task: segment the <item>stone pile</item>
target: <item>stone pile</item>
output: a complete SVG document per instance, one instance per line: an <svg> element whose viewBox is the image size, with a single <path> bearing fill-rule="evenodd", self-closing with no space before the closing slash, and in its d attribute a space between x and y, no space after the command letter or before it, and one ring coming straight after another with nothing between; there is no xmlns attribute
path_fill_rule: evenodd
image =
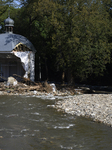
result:
<svg viewBox="0 0 112 150"><path fill-rule="evenodd" d="M84 94L80 95L76 95L71 98L67 99L60 100L56 102L55 107L58 110L62 110L66 113L67 113L78 116L83 116L89 118L90 118L94 121L100 122L108 125L112 127L112 94Z"/></svg>

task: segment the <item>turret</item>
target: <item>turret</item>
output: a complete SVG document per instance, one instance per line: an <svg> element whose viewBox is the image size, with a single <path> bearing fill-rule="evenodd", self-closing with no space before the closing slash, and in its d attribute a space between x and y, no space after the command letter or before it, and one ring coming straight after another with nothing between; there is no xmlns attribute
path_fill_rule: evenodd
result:
<svg viewBox="0 0 112 150"><path fill-rule="evenodd" d="M9 16L6 20L5 18L4 24L5 22L5 29L6 33L13 33L14 22Z"/></svg>

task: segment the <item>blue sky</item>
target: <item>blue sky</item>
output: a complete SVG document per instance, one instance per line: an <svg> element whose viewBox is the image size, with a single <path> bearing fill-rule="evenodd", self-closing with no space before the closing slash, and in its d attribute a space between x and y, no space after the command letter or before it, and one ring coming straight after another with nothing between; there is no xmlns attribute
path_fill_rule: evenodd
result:
<svg viewBox="0 0 112 150"><path fill-rule="evenodd" d="M18 6L18 8L20 3L16 0L14 0L15 4L19 5Z"/></svg>
<svg viewBox="0 0 112 150"><path fill-rule="evenodd" d="M16 0L13 1L16 2L17 4L21 4Z"/></svg>

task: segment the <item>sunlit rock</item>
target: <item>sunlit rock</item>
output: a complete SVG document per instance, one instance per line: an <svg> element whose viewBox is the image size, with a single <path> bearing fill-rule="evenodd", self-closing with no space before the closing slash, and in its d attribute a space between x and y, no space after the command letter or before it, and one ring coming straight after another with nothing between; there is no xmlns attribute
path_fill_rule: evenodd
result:
<svg viewBox="0 0 112 150"><path fill-rule="evenodd" d="M18 83L18 81L13 77L8 77L7 83L8 87L10 85L16 86Z"/></svg>

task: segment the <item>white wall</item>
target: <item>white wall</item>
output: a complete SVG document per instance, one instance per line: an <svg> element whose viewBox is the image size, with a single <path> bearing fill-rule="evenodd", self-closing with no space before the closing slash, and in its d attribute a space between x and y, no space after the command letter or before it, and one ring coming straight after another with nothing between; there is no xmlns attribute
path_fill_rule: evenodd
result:
<svg viewBox="0 0 112 150"><path fill-rule="evenodd" d="M25 71L24 77L27 78L28 78L30 74L30 78L33 82L35 79L35 53L31 51L19 52L13 51L14 55L18 57L19 58L20 58L22 65Z"/></svg>

